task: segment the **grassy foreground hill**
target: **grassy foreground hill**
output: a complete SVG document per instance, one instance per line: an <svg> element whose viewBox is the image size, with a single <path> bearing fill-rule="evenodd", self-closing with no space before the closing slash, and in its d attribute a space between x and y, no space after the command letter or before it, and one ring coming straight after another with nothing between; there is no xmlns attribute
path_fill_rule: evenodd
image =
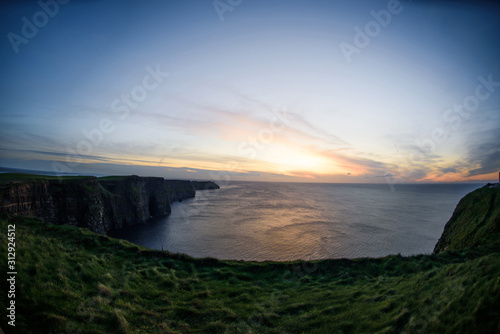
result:
<svg viewBox="0 0 500 334"><path fill-rule="evenodd" d="M2 271L0 305L3 312L0 325L4 333L500 333L500 254L498 224L500 217L497 204L500 189L482 188L465 197L454 212L464 217L450 220L445 229L446 245L436 247L435 254L406 257L394 255L381 258L348 260L344 259L303 262L263 262L221 261L207 258L197 259L183 255L151 250L75 227L54 225L27 218L5 216L0 219L1 256L0 265ZM7 310L10 300L5 292L11 288L7 279L7 225L15 225L16 236L15 327L8 324ZM462 213L457 213L462 208L468 208ZM492 228L484 230L485 224Z"/></svg>

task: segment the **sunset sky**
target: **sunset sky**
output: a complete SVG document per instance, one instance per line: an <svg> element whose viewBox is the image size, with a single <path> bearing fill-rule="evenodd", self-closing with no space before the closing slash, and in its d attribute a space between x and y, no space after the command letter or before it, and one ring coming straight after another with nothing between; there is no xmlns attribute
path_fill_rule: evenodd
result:
<svg viewBox="0 0 500 334"><path fill-rule="evenodd" d="M90 1L43 0L39 2L18 1L1 4L1 56L0 166L61 172L104 174L133 174L171 178L322 182L390 182L496 180L500 166L500 7L493 2L468 1L346 1L266 0Z"/></svg>

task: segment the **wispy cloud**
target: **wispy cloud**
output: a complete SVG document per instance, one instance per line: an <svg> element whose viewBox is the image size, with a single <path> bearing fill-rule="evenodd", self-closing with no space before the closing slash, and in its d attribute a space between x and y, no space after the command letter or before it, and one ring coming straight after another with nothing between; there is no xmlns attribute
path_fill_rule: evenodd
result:
<svg viewBox="0 0 500 334"><path fill-rule="evenodd" d="M475 176L493 173L500 170L500 127L488 131L480 134L477 141L469 144L468 157L468 163L472 166L477 166L468 171L467 176Z"/></svg>
<svg viewBox="0 0 500 334"><path fill-rule="evenodd" d="M454 173L458 173L458 172L457 168L449 167L445 168L439 168L439 171L443 174Z"/></svg>
<svg viewBox="0 0 500 334"><path fill-rule="evenodd" d="M69 162L69 164L73 164L85 162L94 162L98 161L103 162L113 162L141 164L157 164L157 161L139 159L119 158L107 157L95 155L74 155L67 153L48 151L21 149L6 149L0 148L4 155L13 155L19 157L23 157L26 159L31 159L35 157L45 157L49 159L53 159L57 160L62 159L63 162Z"/></svg>

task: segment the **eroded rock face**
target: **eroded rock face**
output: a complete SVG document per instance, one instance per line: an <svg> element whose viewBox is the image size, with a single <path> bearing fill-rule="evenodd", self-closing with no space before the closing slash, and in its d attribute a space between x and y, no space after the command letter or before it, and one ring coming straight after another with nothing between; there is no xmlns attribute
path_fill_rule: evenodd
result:
<svg viewBox="0 0 500 334"><path fill-rule="evenodd" d="M102 233L125 226L144 223L151 217L169 214L171 212L170 203L194 197L196 189L218 189L217 185L212 182L197 182L177 180L166 180L156 177L125 176L127 177L113 177L103 178L89 177L70 179L58 179L15 182L3 185L0 189L0 213L36 217L47 222L85 227L95 232Z"/></svg>
<svg viewBox="0 0 500 334"><path fill-rule="evenodd" d="M54 215L54 220L47 220L43 217L47 221L57 224L63 224L72 225L89 228L91 230L100 233L106 233L106 223L104 220L104 208L103 195L97 177L62 181L48 181L48 188L53 199Z"/></svg>
<svg viewBox="0 0 500 334"><path fill-rule="evenodd" d="M18 184L4 189L0 189L0 194L1 212L9 214L35 217L40 217L46 220L51 221L54 217L54 202L49 190L49 186L48 182L26 182L28 183Z"/></svg>

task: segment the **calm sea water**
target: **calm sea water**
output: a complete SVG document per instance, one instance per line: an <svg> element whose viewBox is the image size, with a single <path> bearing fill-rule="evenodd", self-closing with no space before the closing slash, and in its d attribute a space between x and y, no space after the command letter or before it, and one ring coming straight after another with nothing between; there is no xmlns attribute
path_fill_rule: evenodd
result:
<svg viewBox="0 0 500 334"><path fill-rule="evenodd" d="M376 257L392 254L410 255L431 253L455 207L462 197L483 184L397 184L392 192L387 184L308 184L286 183L233 182L216 190L198 191L195 198L172 204L172 214L166 217L157 218L146 224L110 231L109 235L127 240L152 249L162 249L198 257L214 257L220 259L234 259L262 261L275 260Z"/></svg>

